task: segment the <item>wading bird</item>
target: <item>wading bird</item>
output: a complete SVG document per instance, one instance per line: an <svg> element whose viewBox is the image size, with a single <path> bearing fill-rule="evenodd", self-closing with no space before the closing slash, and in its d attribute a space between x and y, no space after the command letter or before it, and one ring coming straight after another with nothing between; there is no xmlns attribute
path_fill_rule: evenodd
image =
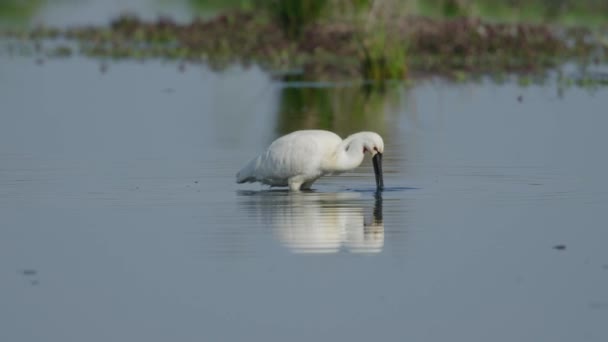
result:
<svg viewBox="0 0 608 342"><path fill-rule="evenodd" d="M311 185L322 176L330 174L337 174L354 169L360 165L366 152L372 154L377 190L383 190L382 159L384 144L382 138L375 132L361 132L353 134L342 140L336 133L320 130L302 130L290 133L277 139L263 152L248 163L236 174L236 183L257 182L272 186L288 186L290 190L294 191L310 189Z"/></svg>

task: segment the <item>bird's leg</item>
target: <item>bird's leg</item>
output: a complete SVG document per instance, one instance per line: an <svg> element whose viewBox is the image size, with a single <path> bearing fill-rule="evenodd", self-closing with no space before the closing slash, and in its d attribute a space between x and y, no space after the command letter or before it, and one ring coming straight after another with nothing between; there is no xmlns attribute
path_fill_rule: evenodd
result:
<svg viewBox="0 0 608 342"><path fill-rule="evenodd" d="M304 182L301 176L296 176L288 179L288 184L291 191L300 191L301 187Z"/></svg>
<svg viewBox="0 0 608 342"><path fill-rule="evenodd" d="M310 190L312 183L310 182L306 182L301 185L301 190Z"/></svg>
<svg viewBox="0 0 608 342"><path fill-rule="evenodd" d="M316 179L312 179L314 180L310 180L303 183L301 187L302 190L311 190L311 187L313 183L314 183Z"/></svg>

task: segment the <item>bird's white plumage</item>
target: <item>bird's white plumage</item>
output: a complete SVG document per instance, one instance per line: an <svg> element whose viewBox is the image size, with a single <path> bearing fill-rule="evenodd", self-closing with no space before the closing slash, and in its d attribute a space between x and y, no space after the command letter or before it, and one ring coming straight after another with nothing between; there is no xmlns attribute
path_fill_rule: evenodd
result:
<svg viewBox="0 0 608 342"><path fill-rule="evenodd" d="M316 179L326 174L343 172L358 167L363 159L365 150L375 154L384 150L383 140L378 134L371 132L362 132L353 134L343 140L336 133L320 130L303 130L293 132L277 139L263 152L248 163L236 174L237 183L258 182L273 186L289 186L291 190L308 189Z"/></svg>

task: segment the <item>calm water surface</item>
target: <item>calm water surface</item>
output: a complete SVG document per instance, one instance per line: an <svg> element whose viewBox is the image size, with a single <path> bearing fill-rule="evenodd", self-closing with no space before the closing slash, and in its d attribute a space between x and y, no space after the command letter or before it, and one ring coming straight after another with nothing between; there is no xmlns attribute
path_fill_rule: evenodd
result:
<svg viewBox="0 0 608 342"><path fill-rule="evenodd" d="M382 94L364 94L358 87L296 88L278 82L256 68L235 68L219 73L191 65L181 73L175 64L125 62L110 64L106 73L100 72L98 61L75 58L36 65L32 59L0 56L0 341L373 341L605 341L608 337L608 182L606 89L591 92L573 87L560 94L554 84L521 88L512 83L501 85L488 82L453 85L435 79L410 88L397 87ZM370 159L358 171L346 175L321 179L310 193L292 194L255 185L238 186L233 182L237 169L274 139L293 129L323 127L345 134L360 130L376 130L385 137L385 182L389 190L376 196Z"/></svg>

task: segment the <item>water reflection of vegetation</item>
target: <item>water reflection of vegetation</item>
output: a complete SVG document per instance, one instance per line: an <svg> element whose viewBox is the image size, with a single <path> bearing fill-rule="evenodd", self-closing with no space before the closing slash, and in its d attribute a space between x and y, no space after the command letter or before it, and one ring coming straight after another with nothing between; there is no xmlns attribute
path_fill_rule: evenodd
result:
<svg viewBox="0 0 608 342"><path fill-rule="evenodd" d="M392 108L396 108L400 99L397 86L386 85L382 88L370 88L358 86L338 86L323 87L284 87L281 92L277 123L277 134L284 134L299 129L324 129L333 131L343 136L362 130L370 130L383 134L386 128L385 122L385 116Z"/></svg>

